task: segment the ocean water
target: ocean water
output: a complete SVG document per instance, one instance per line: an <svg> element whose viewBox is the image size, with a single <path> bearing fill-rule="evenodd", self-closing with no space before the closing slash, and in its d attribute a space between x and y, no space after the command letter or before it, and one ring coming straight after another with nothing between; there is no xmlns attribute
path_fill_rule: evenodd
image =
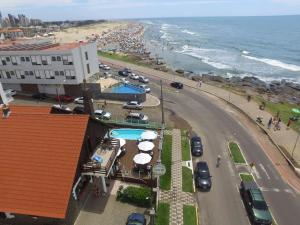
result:
<svg viewBox="0 0 300 225"><path fill-rule="evenodd" d="M157 57L162 57L171 68L176 69L183 69L197 73L202 73L213 72L216 74L228 77L233 76L256 76L266 81L286 79L295 82L300 83L300 16L274 16L270 17L232 17L188 18L148 19L140 20L144 24L146 29L144 36L147 48L152 52L152 56Z"/></svg>

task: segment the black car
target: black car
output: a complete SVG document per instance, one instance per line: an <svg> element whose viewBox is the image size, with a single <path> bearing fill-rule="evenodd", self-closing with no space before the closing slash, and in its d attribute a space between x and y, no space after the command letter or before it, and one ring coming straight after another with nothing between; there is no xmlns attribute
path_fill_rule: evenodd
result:
<svg viewBox="0 0 300 225"><path fill-rule="evenodd" d="M170 85L175 88L179 89L183 89L183 84L179 82L172 82Z"/></svg>
<svg viewBox="0 0 300 225"><path fill-rule="evenodd" d="M203 154L203 147L201 139L199 136L195 136L191 138L191 151L193 156L202 156Z"/></svg>
<svg viewBox="0 0 300 225"><path fill-rule="evenodd" d="M196 164L195 173L195 181L196 187L200 189L200 190L209 191L211 188L212 183L211 181L211 177L207 163L203 161L201 161Z"/></svg>
<svg viewBox="0 0 300 225"><path fill-rule="evenodd" d="M261 191L258 187L256 183L253 181L243 181L241 182L240 191L241 195L246 209L249 215L249 218L253 225L271 225L272 223L272 217L267 205L266 201L265 201Z"/></svg>
<svg viewBox="0 0 300 225"><path fill-rule="evenodd" d="M129 76L129 72L124 70L125 71L120 71L117 73L121 76L125 77Z"/></svg>
<svg viewBox="0 0 300 225"><path fill-rule="evenodd" d="M32 98L36 99L41 100L47 99L49 97L44 93L34 93L32 96Z"/></svg>
<svg viewBox="0 0 300 225"><path fill-rule="evenodd" d="M144 215L139 213L133 213L129 215L127 220L126 225L146 225L146 219Z"/></svg>
<svg viewBox="0 0 300 225"><path fill-rule="evenodd" d="M85 114L84 107L80 106L76 106L73 110L73 114Z"/></svg>

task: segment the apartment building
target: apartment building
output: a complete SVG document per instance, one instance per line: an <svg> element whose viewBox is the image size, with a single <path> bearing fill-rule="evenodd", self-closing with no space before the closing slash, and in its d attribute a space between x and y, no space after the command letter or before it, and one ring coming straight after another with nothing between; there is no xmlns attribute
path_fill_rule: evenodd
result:
<svg viewBox="0 0 300 225"><path fill-rule="evenodd" d="M26 44L16 44L0 45L0 81L2 84L4 89L12 89L27 93L34 93L38 92L50 94L66 94L74 96L77 96L81 94L81 84L84 78L87 78L99 71L98 64L96 43L75 43L55 44L47 42L42 43Z"/></svg>

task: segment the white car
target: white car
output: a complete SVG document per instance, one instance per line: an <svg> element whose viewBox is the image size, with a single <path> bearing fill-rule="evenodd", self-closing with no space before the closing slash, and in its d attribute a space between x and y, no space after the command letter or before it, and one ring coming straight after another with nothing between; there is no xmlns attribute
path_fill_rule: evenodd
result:
<svg viewBox="0 0 300 225"><path fill-rule="evenodd" d="M106 65L104 65L103 68L105 70L110 70L110 67Z"/></svg>
<svg viewBox="0 0 300 225"><path fill-rule="evenodd" d="M126 83L124 84L129 84L129 81L125 78L121 78L121 82Z"/></svg>
<svg viewBox="0 0 300 225"><path fill-rule="evenodd" d="M82 97L77 97L79 98L75 98L74 101L75 104L84 104L84 98ZM92 101L93 103L93 99L91 99Z"/></svg>
<svg viewBox="0 0 300 225"><path fill-rule="evenodd" d="M15 96L17 94L16 90L11 89L7 89L3 91L5 92L5 93L10 95L11 96Z"/></svg>
<svg viewBox="0 0 300 225"><path fill-rule="evenodd" d="M138 80L139 78L139 76L137 74L133 73L132 72L129 76L129 78L133 79L134 80Z"/></svg>
<svg viewBox="0 0 300 225"><path fill-rule="evenodd" d="M139 80L138 78L139 82L145 83L149 83L149 79L144 76L139 76Z"/></svg>
<svg viewBox="0 0 300 225"><path fill-rule="evenodd" d="M94 112L95 116L99 119L104 119L108 120L111 119L111 113L109 112L107 112L103 110L95 110Z"/></svg>
<svg viewBox="0 0 300 225"><path fill-rule="evenodd" d="M105 66L103 64L99 64L99 68L101 69Z"/></svg>
<svg viewBox="0 0 300 225"><path fill-rule="evenodd" d="M56 104L51 107L59 110L62 110L72 112L72 110L68 107L66 105L62 105Z"/></svg>
<svg viewBox="0 0 300 225"><path fill-rule="evenodd" d="M140 85L138 86L146 92L146 93L150 93L151 91L150 87L146 85Z"/></svg>
<svg viewBox="0 0 300 225"><path fill-rule="evenodd" d="M138 101L131 101L127 102L123 104L123 108L128 109L136 109L140 110L143 109L143 105L142 104L137 102Z"/></svg>
<svg viewBox="0 0 300 225"><path fill-rule="evenodd" d="M130 114L126 117L126 121L128 122L137 123L144 123L142 124L148 123L149 118L148 116L143 114L144 113L128 113Z"/></svg>

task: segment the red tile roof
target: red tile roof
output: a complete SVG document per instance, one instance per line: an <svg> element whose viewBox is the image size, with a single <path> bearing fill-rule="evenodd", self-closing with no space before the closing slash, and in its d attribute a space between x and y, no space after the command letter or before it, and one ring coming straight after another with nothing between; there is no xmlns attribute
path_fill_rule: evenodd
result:
<svg viewBox="0 0 300 225"><path fill-rule="evenodd" d="M84 115L63 115L43 113L35 114L28 113L29 107L25 107L27 113L19 113L15 109L7 119L0 118L0 212L10 212L20 214L40 216L55 218L65 218L66 212L80 154L88 122L88 116ZM32 111L38 110L33 107Z"/></svg>

